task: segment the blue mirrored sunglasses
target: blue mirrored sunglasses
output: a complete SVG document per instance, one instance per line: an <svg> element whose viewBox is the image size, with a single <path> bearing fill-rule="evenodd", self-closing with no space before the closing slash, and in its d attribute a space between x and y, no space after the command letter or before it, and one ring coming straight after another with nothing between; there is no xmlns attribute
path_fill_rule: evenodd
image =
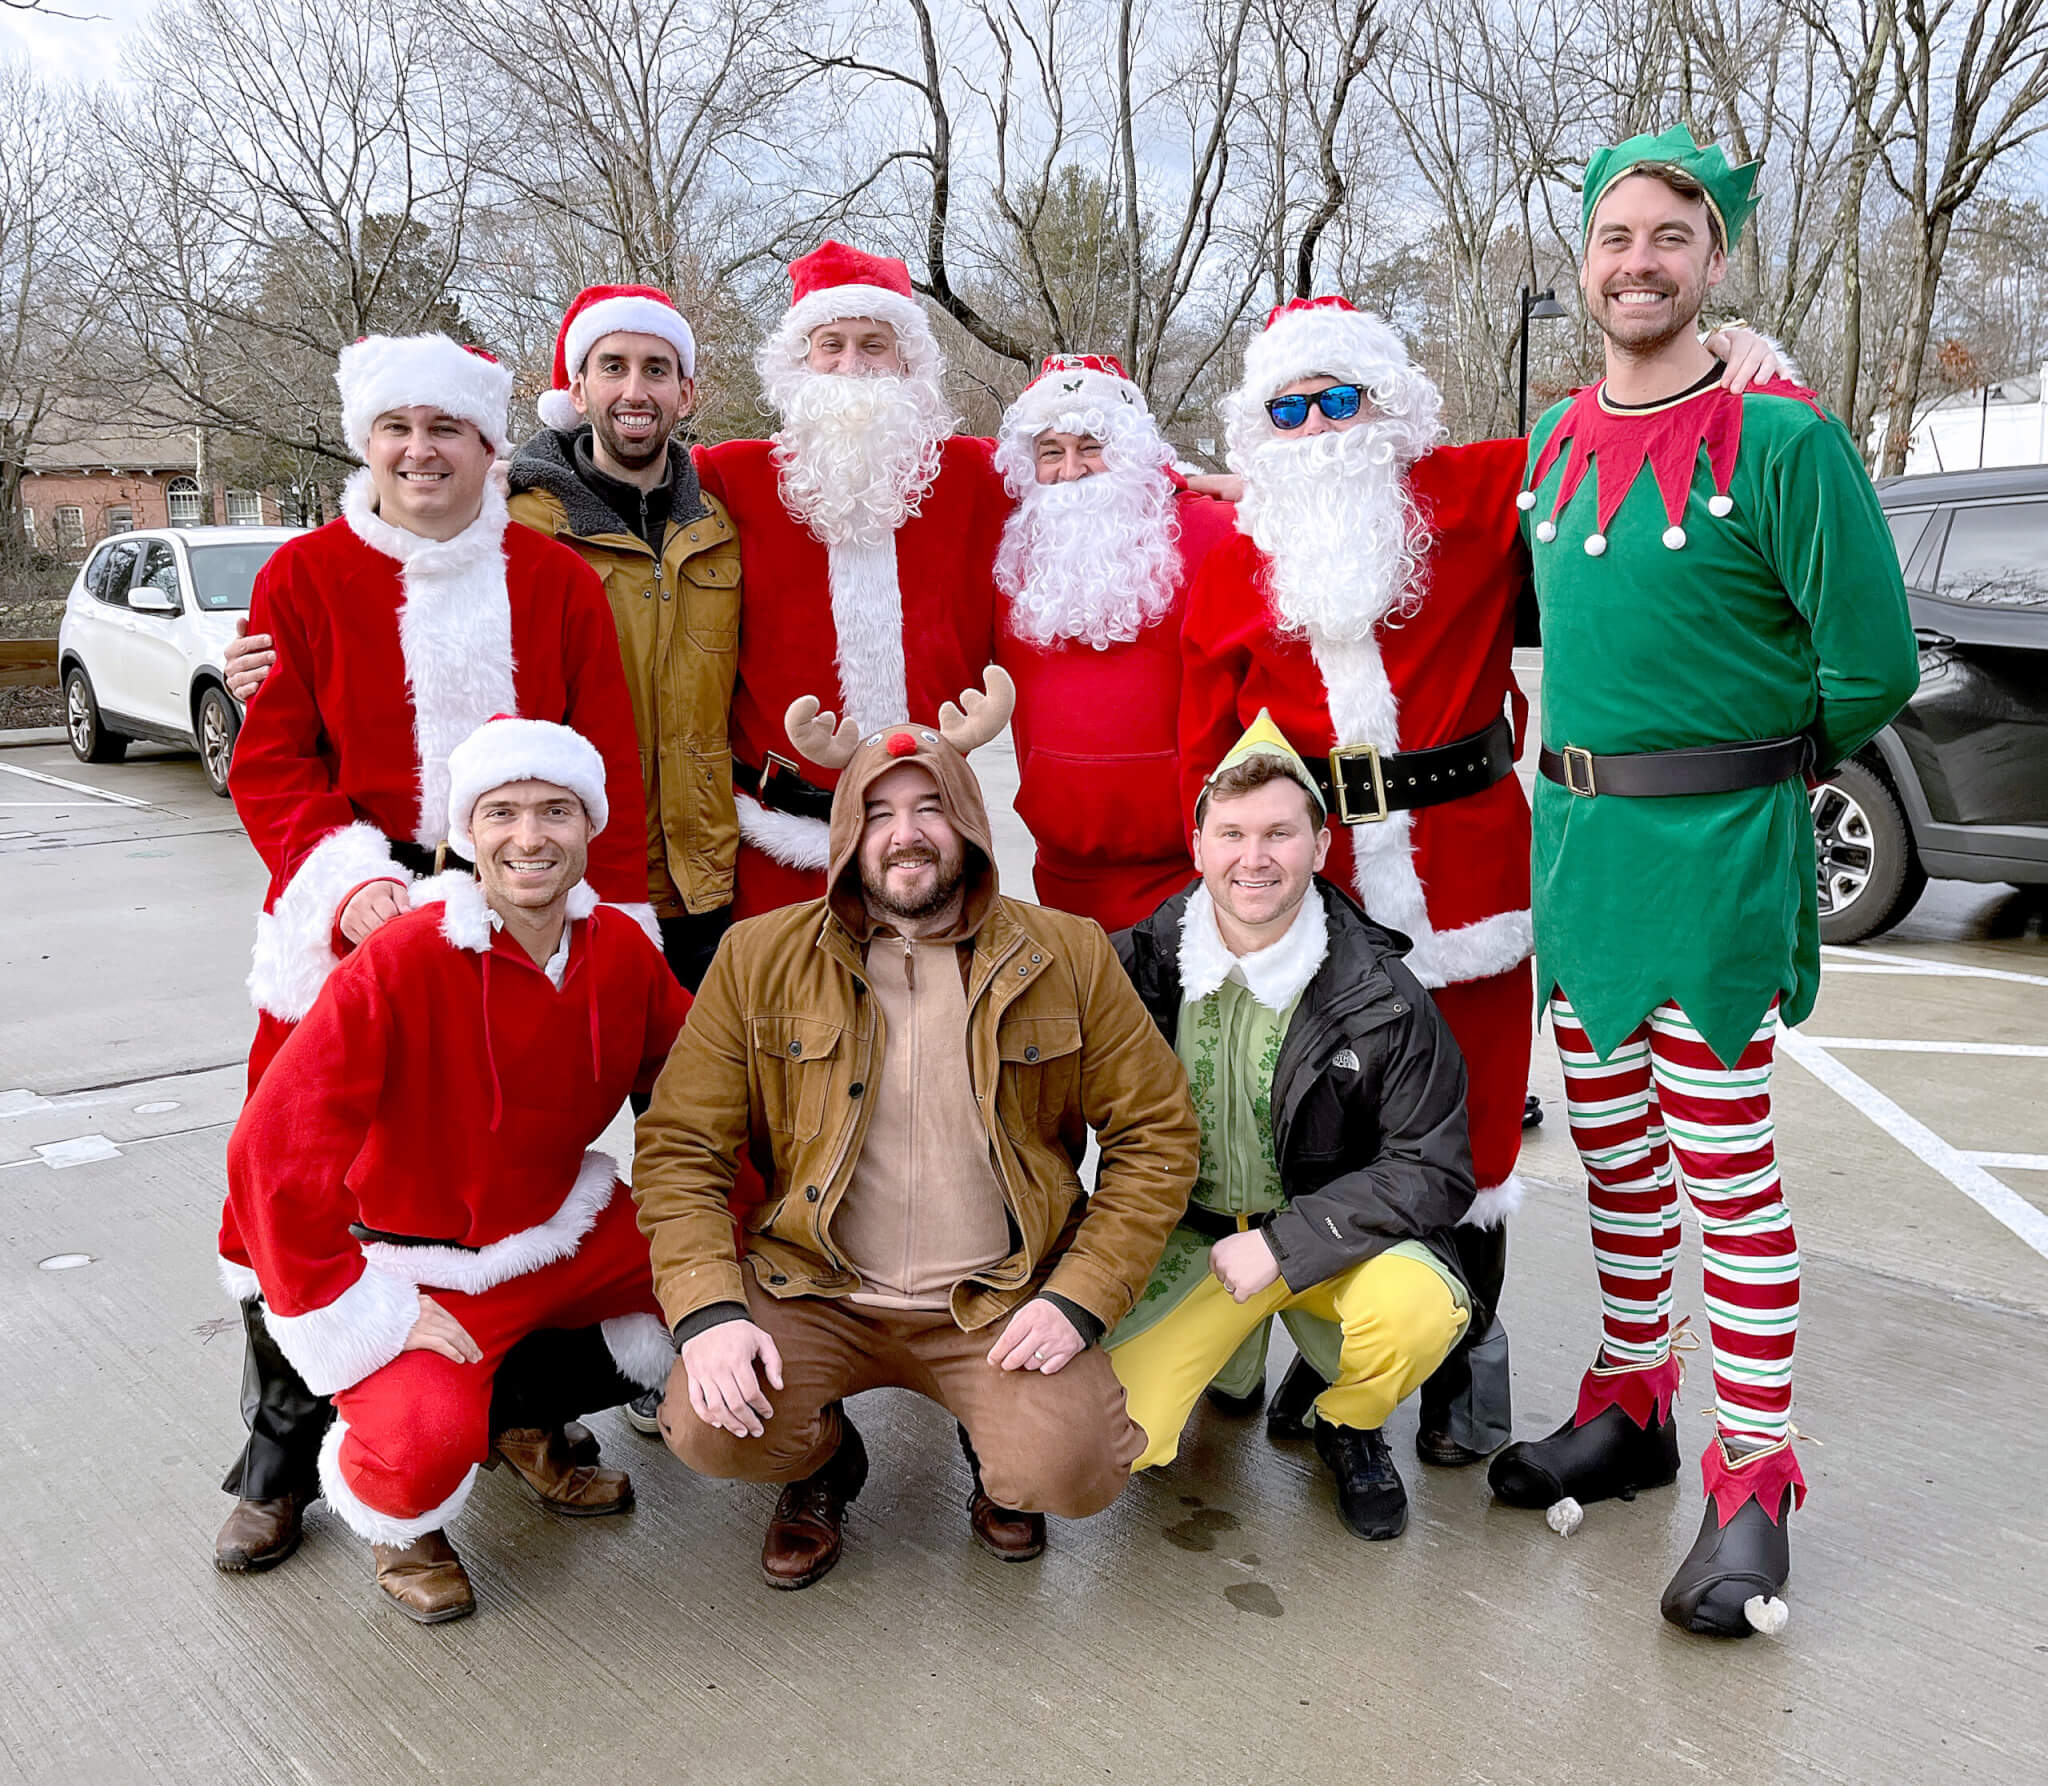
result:
<svg viewBox="0 0 2048 1786"><path fill-rule="evenodd" d="M1365 396L1364 388L1357 384L1335 384L1313 394L1291 394L1267 400L1264 406L1275 427L1284 431L1296 429L1305 423L1311 404L1318 408L1326 419L1334 421L1350 420L1357 415Z"/></svg>

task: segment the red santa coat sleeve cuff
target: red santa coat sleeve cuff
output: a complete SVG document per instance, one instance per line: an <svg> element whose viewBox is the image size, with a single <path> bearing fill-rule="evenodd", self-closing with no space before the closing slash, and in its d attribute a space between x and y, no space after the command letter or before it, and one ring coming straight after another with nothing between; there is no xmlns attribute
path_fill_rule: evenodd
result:
<svg viewBox="0 0 2048 1786"><path fill-rule="evenodd" d="M569 704L564 721L596 747L605 765L608 818L604 830L592 841L586 877L602 901L627 912L659 949L660 935L649 896L646 838L646 804L639 749L615 625L601 582L587 564L565 553L570 584L564 604L563 664Z"/></svg>
<svg viewBox="0 0 2048 1786"><path fill-rule="evenodd" d="M246 1104L227 1151L232 1214L266 1302L266 1323L287 1358L316 1393L332 1396L397 1358L418 1316L419 1294L413 1285L369 1266L348 1228L359 1212L345 1175L362 1148L375 1112L387 1066L389 1011L371 961L359 955L311 1010Z"/></svg>
<svg viewBox="0 0 2048 1786"><path fill-rule="evenodd" d="M302 857L267 912L259 914L248 988L256 1008L288 1022L302 1020L312 1008L327 978L345 954L338 931L339 912L352 892L371 881L386 879L409 885L409 877L392 859L388 840L375 826L356 821L327 834Z"/></svg>

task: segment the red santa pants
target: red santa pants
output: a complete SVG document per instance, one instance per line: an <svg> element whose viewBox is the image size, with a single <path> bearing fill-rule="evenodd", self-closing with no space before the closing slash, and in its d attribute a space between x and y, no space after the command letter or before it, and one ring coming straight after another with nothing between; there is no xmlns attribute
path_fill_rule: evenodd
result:
<svg viewBox="0 0 2048 1786"><path fill-rule="evenodd" d="M1523 1109L1528 1089L1535 1014L1532 966L1526 961L1504 973L1433 989L1431 996L1457 1042L1466 1065L1468 1080L1467 1107L1475 1180L1482 1193L1504 1184L1514 1173L1521 1143Z"/></svg>
<svg viewBox="0 0 2048 1786"><path fill-rule="evenodd" d="M404 1545L443 1526L461 1507L490 1448L490 1410L495 1373L513 1344L540 1329L574 1329L605 1323L605 1338L622 1372L647 1388L663 1384L673 1355L653 1292L648 1248L629 1192L621 1184L574 1255L475 1294L422 1286L471 1336L484 1354L479 1364L458 1364L434 1352L412 1349L334 1397L338 1415L321 1452L321 1485L328 1503L355 1532L375 1543Z"/></svg>

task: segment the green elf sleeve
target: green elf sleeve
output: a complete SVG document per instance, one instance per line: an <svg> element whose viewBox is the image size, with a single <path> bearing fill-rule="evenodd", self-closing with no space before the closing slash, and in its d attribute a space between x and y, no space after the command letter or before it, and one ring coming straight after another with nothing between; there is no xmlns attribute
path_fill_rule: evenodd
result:
<svg viewBox="0 0 2048 1786"><path fill-rule="evenodd" d="M1761 507L1760 542L1791 600L1809 626L1817 661L1819 710L1814 729L1823 773L1860 747L1899 711L1918 686L1918 652L1907 609L1898 557L1874 489L1845 429L1831 418L1794 430L1773 454L1766 474L1770 499Z"/></svg>

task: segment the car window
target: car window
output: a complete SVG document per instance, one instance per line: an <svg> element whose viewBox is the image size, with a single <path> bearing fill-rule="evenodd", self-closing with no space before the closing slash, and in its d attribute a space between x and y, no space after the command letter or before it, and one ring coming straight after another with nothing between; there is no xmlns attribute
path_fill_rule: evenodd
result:
<svg viewBox="0 0 2048 1786"><path fill-rule="evenodd" d="M193 580L200 606L208 610L246 610L250 606L253 584L262 567L283 542L276 540L190 547Z"/></svg>
<svg viewBox="0 0 2048 1786"><path fill-rule="evenodd" d="M1909 511L1887 511L1886 517L1897 553L1902 571L1911 563L1914 550L1924 534L1933 509L1920 509Z"/></svg>
<svg viewBox="0 0 2048 1786"><path fill-rule="evenodd" d="M2048 610L2048 499L1956 509L1953 514L1934 592L1944 599L1994 607Z"/></svg>
<svg viewBox="0 0 2048 1786"><path fill-rule="evenodd" d="M134 581L134 587L148 587L160 591L183 604L183 588L174 550L167 541L153 540L147 543L139 571Z"/></svg>
<svg viewBox="0 0 2048 1786"><path fill-rule="evenodd" d="M98 600L114 605L125 606L131 574L138 554L138 546L130 542L106 546L88 569L88 588Z"/></svg>

